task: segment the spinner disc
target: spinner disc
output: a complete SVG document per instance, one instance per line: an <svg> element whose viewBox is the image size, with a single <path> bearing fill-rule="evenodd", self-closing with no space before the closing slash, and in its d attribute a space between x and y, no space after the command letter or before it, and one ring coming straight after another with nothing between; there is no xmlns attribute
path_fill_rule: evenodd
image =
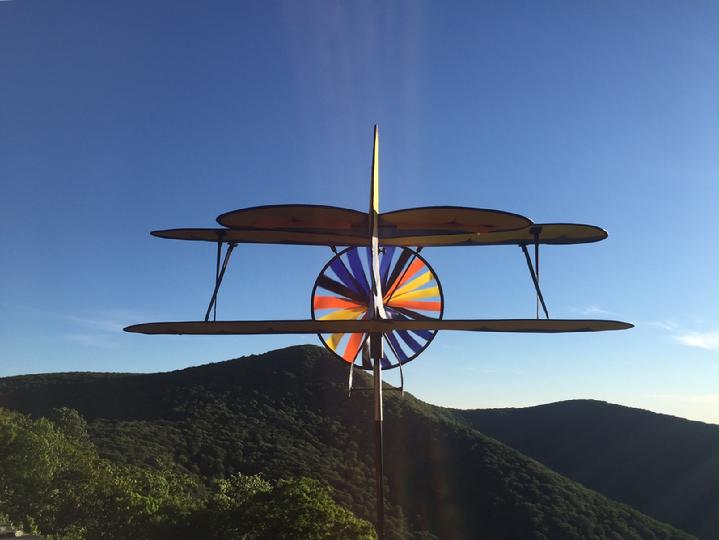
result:
<svg viewBox="0 0 719 540"><path fill-rule="evenodd" d="M387 246L380 250L380 278L384 308L388 318L394 320L431 320L441 319L443 314L443 295L441 285L432 268L417 251L403 247ZM369 312L371 290L370 281L369 248L350 247L338 253L323 268L316 281L312 292L311 311L313 320L365 320L370 317ZM381 363L382 369L390 369L413 360L429 345L438 330L393 330L383 333L384 353ZM326 348L347 363L354 363L362 369L372 369L371 359L361 351L368 337L367 333L318 334Z"/></svg>

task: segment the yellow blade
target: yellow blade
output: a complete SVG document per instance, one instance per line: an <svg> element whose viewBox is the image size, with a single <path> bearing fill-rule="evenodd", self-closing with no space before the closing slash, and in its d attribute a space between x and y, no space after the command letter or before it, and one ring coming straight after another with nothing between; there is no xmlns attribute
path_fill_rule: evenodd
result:
<svg viewBox="0 0 719 540"><path fill-rule="evenodd" d="M357 319L363 315L366 311L365 307L360 309L343 310L349 317L339 317L335 320L340 320ZM344 337L345 333L332 333L327 341L328 346L333 350L336 350L342 338ZM320 319L323 320L328 320L327 316Z"/></svg>
<svg viewBox="0 0 719 540"><path fill-rule="evenodd" d="M428 288L405 292L405 293L393 295L388 302L391 302L395 300L408 300L422 298L426 298L439 297L440 295L438 287L428 287Z"/></svg>
<svg viewBox="0 0 719 540"><path fill-rule="evenodd" d="M352 308L337 310L329 313L319 318L319 320L348 320L355 319L366 311L366 307L361 307L357 308Z"/></svg>
<svg viewBox="0 0 719 540"><path fill-rule="evenodd" d="M398 289L392 294L392 298L395 298L410 291L418 288L432 280L433 276L431 272L428 271L423 274L415 278Z"/></svg>

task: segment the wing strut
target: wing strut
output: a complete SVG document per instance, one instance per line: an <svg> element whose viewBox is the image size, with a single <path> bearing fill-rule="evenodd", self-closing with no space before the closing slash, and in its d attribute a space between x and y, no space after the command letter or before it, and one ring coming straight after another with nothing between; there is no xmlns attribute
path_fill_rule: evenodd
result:
<svg viewBox="0 0 719 540"><path fill-rule="evenodd" d="M524 254L527 264L535 289L538 298L540 302L544 312L547 319L549 319L549 315L539 284L537 274L536 274L529 254L527 248L526 244L519 244Z"/></svg>
<svg viewBox="0 0 719 540"><path fill-rule="evenodd" d="M209 319L210 312L215 308L215 319L216 317L216 305L218 292L228 264L230 256L237 244L235 243L229 243L225 255L221 270L219 264L222 240L218 240L217 264L215 285L213 293L204 318L206 323Z"/></svg>
<svg viewBox="0 0 719 540"><path fill-rule="evenodd" d="M533 226L530 230L534 240L534 263L535 271L537 278L537 283L539 283L540 272L539 265L539 235L542 229L541 226ZM539 295L537 295L536 300L536 318L539 319L539 310L540 304L539 299Z"/></svg>
<svg viewBox="0 0 719 540"><path fill-rule="evenodd" d="M220 263L222 251L222 238L224 234L218 233L217 249L216 256L216 263L215 282L216 287L219 280L220 267ZM213 321L216 321L217 302L215 301L213 304ZM205 320L207 321L208 317L206 316Z"/></svg>

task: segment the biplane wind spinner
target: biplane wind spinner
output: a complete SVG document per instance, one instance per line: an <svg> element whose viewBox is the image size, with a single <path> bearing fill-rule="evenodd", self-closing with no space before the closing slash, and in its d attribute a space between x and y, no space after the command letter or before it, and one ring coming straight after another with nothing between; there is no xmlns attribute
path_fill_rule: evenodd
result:
<svg viewBox="0 0 719 540"><path fill-rule="evenodd" d="M351 209L317 205L273 205L241 209L220 215L216 220L224 227L210 229L190 228L153 231L152 235L162 238L215 242L217 247L214 289L203 321L145 323L127 327L124 331L149 334L318 334L325 347L349 365L349 386L352 390L352 369L356 367L373 371L375 423L377 530L379 539L383 539L382 371L402 366L422 353L440 330L541 333L586 332L628 329L634 325L620 321L551 319L539 283L539 247L543 244L559 245L596 242L607 238L605 230L592 225L557 223L537 224L521 215L495 210L450 206L415 208L379 213L379 166L378 131L375 125L371 177L369 211L365 213ZM239 243L289 244L329 246L335 254L318 275L311 294L311 320L216 321L217 296L232 252ZM487 246L516 244L523 252L537 296L536 319L443 319L444 299L438 277L420 252L424 247ZM534 247L534 263L527 247ZM540 304L545 318L540 318Z"/></svg>

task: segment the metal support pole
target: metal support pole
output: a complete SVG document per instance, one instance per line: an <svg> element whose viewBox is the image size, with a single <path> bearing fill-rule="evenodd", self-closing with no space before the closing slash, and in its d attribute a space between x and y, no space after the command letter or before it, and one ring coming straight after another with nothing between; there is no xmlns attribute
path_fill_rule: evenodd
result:
<svg viewBox="0 0 719 540"><path fill-rule="evenodd" d="M350 362L348 381L348 398L351 397L353 381L353 370L354 362L352 362L351 364Z"/></svg>
<svg viewBox="0 0 719 540"><path fill-rule="evenodd" d="M383 354L382 334L377 333L372 333L370 336L370 350L373 363L374 385L375 454L376 496L376 528L378 540L384 540L384 490L383 467L383 407L381 361Z"/></svg>

